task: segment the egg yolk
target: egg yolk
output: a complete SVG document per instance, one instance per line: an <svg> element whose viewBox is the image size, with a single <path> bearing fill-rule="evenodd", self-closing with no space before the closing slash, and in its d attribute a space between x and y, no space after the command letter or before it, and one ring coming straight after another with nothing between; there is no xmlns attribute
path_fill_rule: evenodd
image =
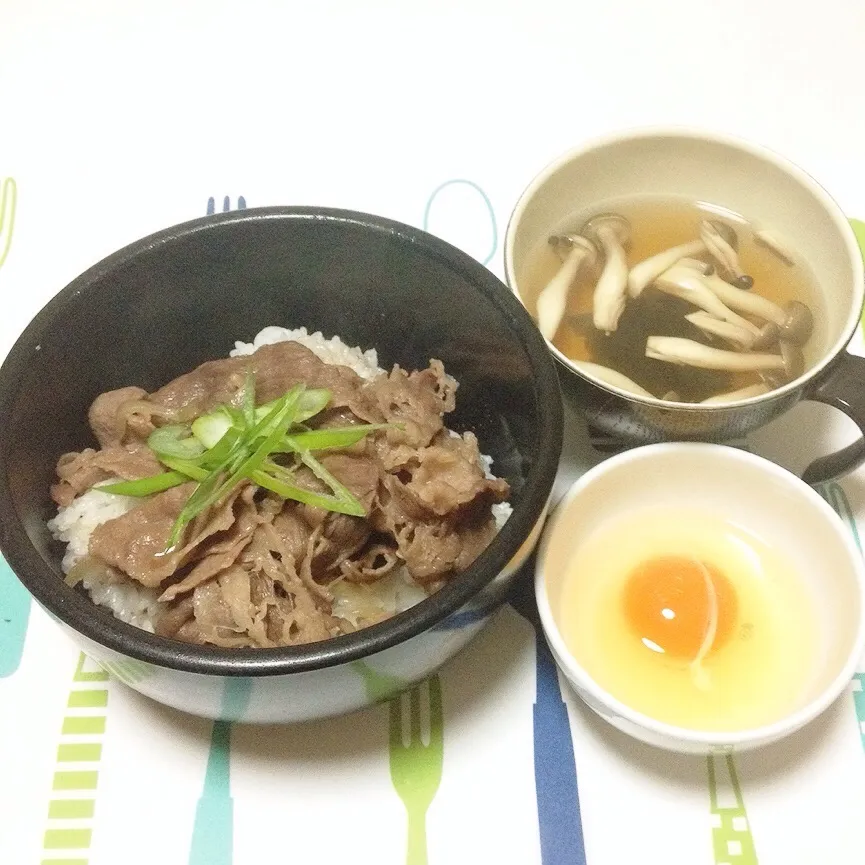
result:
<svg viewBox="0 0 865 865"><path fill-rule="evenodd" d="M665 556L645 561L631 572L624 587L623 606L627 623L637 636L648 648L675 658L691 661L696 658L711 626L713 615L713 590L717 614L715 635L707 653L717 650L728 640L736 622L738 601L735 590L726 576L712 565L685 557Z"/></svg>

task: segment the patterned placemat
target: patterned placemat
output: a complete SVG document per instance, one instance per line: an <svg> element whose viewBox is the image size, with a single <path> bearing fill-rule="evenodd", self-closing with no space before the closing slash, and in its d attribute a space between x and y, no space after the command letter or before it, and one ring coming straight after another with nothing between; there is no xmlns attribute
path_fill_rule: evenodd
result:
<svg viewBox="0 0 865 865"><path fill-rule="evenodd" d="M430 680L388 703L339 719L287 727L251 727L191 718L152 703L114 680L115 673L134 678L134 664L120 671L95 667L30 599L4 562L0 562L0 812L4 816L0 860L5 865L105 865L161 862L182 865L240 865L297 858L312 862L403 863L532 862L551 865L622 863L708 863L855 862L865 804L865 673L859 674L846 695L812 726L783 743L753 754L687 758L660 752L626 739L587 711L560 678L542 636L530 584L530 563L507 604L471 645ZM490 261L500 242L495 212L480 185L461 177L440 182L429 195L420 224L446 236L470 209L479 260ZM556 494L618 445L588 432L575 406L566 405L568 433ZM864 474L819 487L858 542L865 509ZM17 256L19 190L14 178L0 182L0 268ZM201 202L206 213L247 207L247 197L218 195ZM831 423L823 429L826 446L835 446ZM761 442L735 444L764 452ZM404 726L418 731L418 737L403 736Z"/></svg>

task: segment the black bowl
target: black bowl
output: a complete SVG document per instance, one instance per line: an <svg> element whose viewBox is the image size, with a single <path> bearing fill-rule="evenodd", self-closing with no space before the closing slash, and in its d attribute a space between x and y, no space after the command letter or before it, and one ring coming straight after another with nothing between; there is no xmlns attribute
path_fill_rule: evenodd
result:
<svg viewBox="0 0 865 865"><path fill-rule="evenodd" d="M387 694L369 685L368 670L387 668L393 690L426 675L464 643L496 605L542 521L557 468L562 438L562 411L556 368L545 344L517 298L485 268L454 247L414 228L362 213L314 208L279 207L241 211L194 220L145 238L106 258L63 289L28 325L0 369L0 546L9 564L35 599L99 660L121 671L135 669L126 681L157 699L195 713L261 720L291 720L343 711ZM269 650L229 650L198 646L161 638L120 622L62 581L61 550L45 526L54 511L48 492L58 455L93 443L86 421L87 406L98 393L132 383L151 390L206 360L228 355L236 340L250 341L261 328L273 324L339 335L347 344L377 348L382 367L423 368L435 356L460 383L456 411L447 421L457 431L472 430L512 488L513 515L476 564L428 600L382 624L317 644ZM219 704L225 677L268 679L269 686L241 712ZM360 660L365 678L360 692L348 685L344 671ZM310 691L346 689L345 700L333 692L317 698ZM330 685L317 674L331 670Z"/></svg>

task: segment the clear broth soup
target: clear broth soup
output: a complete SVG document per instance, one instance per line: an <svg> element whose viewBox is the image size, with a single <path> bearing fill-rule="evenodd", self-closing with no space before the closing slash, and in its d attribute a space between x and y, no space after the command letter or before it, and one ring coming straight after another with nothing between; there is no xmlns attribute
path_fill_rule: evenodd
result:
<svg viewBox="0 0 865 865"><path fill-rule="evenodd" d="M595 363L620 372L661 400L673 391L681 402L697 402L760 382L759 373L708 370L645 357L646 339L654 335L686 338L715 348L740 351L724 339L709 335L685 319L685 315L699 310L695 305L649 286L635 299L629 297L616 331L608 335L594 328L592 321L593 292L603 266L603 255L593 268L582 268L570 290L567 309L552 342L567 358ZM782 306L796 300L811 308L815 329L803 349L806 370L815 364L825 350L825 319L822 295L809 265L798 257L792 267L756 241L746 218L722 208L678 196L643 196L612 200L571 216L556 226L550 235L577 233L594 214L616 213L627 218L631 226L631 241L626 253L629 267L672 247L699 239L699 223L705 219L719 220L734 228L738 237L738 256L744 272L754 278L751 291ZM546 239L531 254L520 293L528 310L537 319L537 297L563 263ZM740 313L760 327L763 320Z"/></svg>

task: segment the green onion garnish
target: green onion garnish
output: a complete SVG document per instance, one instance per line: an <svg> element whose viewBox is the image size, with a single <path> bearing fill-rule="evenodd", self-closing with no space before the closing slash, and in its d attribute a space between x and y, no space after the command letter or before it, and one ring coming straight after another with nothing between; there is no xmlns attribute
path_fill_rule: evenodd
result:
<svg viewBox="0 0 865 865"><path fill-rule="evenodd" d="M240 407L222 406L186 425L175 425L158 428L148 437L148 444L158 459L169 471L138 480L118 482L96 488L103 492L143 497L192 481L197 484L174 524L168 540L168 552L176 547L189 523L212 506L224 500L235 487L245 479L284 498L355 516L366 516L362 504L313 456L311 452L348 447L360 441L371 431L386 428L388 424L371 424L316 430L307 430L303 423L325 409L332 395L327 389L308 389L300 383L281 397L256 408L254 376L248 374L240 395ZM330 495L307 490L297 485L292 469L275 462L269 457L281 453L291 453L331 490Z"/></svg>

